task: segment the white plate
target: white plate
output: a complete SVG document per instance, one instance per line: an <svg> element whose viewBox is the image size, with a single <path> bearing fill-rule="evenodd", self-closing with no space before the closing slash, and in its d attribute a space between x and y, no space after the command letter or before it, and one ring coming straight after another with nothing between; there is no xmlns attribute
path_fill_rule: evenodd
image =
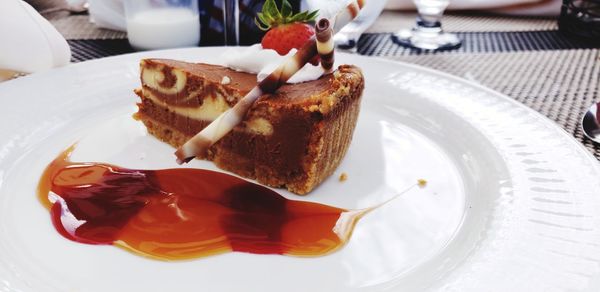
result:
<svg viewBox="0 0 600 292"><path fill-rule="evenodd" d="M420 291L426 289L444 291L600 291L600 168L598 162L572 138L547 119L502 95L474 84L437 72L410 65L357 56L336 55L341 62L358 64L365 71L366 85L359 122L349 152L335 174L308 196L300 198L282 191L286 197L320 202L347 208L367 207L389 198L421 178L429 180L428 188L413 190L360 221L350 242L340 251L325 257L309 258L233 253L183 262L164 262L146 259L112 246L83 245L63 239L52 227L48 213L36 199L35 188L43 168L63 149L76 141L81 141L72 159L79 161L102 161L132 168L175 168L172 148L147 135L142 125L131 118L137 99L131 90L139 85L137 64L142 57L161 57L210 62L223 48L147 52L82 63L0 84L0 264L0 291L401 291ZM188 166L215 169L211 163L195 161ZM336 178L345 171L349 178L343 183Z"/></svg>

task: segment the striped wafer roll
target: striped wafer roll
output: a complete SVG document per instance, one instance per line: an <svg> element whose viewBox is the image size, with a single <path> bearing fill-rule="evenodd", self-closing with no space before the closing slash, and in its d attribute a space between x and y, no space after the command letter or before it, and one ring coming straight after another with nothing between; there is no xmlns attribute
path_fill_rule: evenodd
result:
<svg viewBox="0 0 600 292"><path fill-rule="evenodd" d="M287 60L257 85L264 93L274 93L280 86L284 84L297 72L317 54L316 41L314 37L313 37L302 47L296 52L296 54Z"/></svg>
<svg viewBox="0 0 600 292"><path fill-rule="evenodd" d="M333 30L335 35L338 32L346 25L356 17L360 11L364 7L366 0L354 0L347 5L347 6L337 13L334 20Z"/></svg>
<svg viewBox="0 0 600 292"><path fill-rule="evenodd" d="M315 36L297 51L295 55L288 59L256 86L233 107L224 112L200 132L193 137L178 149L175 153L178 164L187 163L195 157L206 152L210 146L223 137L242 121L246 113L257 99L264 93L270 93L274 92L306 64L311 59L317 55L317 42ZM335 23L333 27L334 34L358 15L359 10L364 6L365 0L354 0L338 13L335 18Z"/></svg>
<svg viewBox="0 0 600 292"><path fill-rule="evenodd" d="M333 67L334 61L334 50L333 33L333 29L331 28L329 20L325 18L318 20L315 27L317 44L317 50L321 60L321 65L326 72L331 72Z"/></svg>

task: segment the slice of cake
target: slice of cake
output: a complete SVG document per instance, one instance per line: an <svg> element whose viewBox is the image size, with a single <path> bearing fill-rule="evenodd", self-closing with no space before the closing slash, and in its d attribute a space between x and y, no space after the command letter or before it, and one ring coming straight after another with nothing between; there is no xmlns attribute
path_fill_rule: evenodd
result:
<svg viewBox="0 0 600 292"><path fill-rule="evenodd" d="M203 159L212 160L218 167L273 187L284 187L297 194L306 194L332 174L343 158L349 146L359 111L364 82L360 69L354 66L342 65L333 73L309 82L284 85L273 94L265 94L258 99L246 115L242 123L211 147ZM151 134L177 148L205 127L220 114L232 106L257 84L256 75L232 70L218 65L196 64L164 59L144 59L140 63L142 88L135 90L141 99L136 117L144 123Z"/></svg>

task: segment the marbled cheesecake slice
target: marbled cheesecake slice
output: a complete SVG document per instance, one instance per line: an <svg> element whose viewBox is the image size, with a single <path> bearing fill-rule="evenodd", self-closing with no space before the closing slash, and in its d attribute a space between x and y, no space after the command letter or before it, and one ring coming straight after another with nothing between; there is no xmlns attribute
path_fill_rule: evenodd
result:
<svg viewBox="0 0 600 292"><path fill-rule="evenodd" d="M306 194L334 172L344 156L350 143L359 111L364 82L360 69L354 66L342 65L333 73L313 81L297 84L283 85L275 94L265 94L256 101L240 125L211 147L205 157L197 157L214 161L218 167L273 187L285 187L296 194ZM145 59L140 62L142 87L135 91L141 99L137 116L145 125L151 134L175 147L180 146L205 127L221 113L233 105L256 85L256 75L234 71L222 66L203 64L196 64L164 59Z"/></svg>

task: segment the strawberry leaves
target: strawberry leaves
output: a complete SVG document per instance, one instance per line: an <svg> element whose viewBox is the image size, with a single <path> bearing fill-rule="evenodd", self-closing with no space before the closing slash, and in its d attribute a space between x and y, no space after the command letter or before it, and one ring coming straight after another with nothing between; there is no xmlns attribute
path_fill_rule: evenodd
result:
<svg viewBox="0 0 600 292"><path fill-rule="evenodd" d="M291 4L286 0L284 0L282 4L281 13L284 19L289 17L292 16L293 13Z"/></svg>
<svg viewBox="0 0 600 292"><path fill-rule="evenodd" d="M301 22L301 23L313 21L315 20L319 10L316 10L311 12L305 11L295 14L293 13L291 4L286 0L282 1L280 10L277 6L275 0L266 0L264 4L261 12L257 13L257 17L255 19L255 23L261 30L266 31L273 27L286 24Z"/></svg>

